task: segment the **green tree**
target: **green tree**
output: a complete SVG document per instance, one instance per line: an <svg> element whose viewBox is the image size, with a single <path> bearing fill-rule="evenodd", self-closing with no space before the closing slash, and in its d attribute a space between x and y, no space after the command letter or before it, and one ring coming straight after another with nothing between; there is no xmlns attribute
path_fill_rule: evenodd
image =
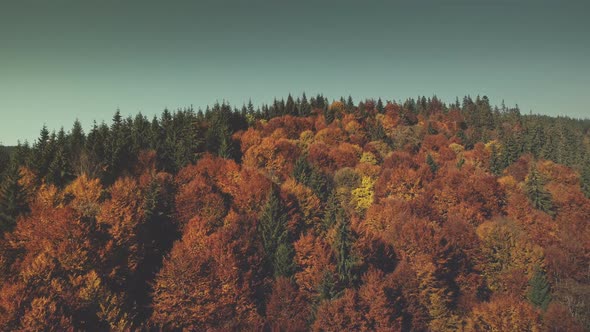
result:
<svg viewBox="0 0 590 332"><path fill-rule="evenodd" d="M318 288L318 297L320 301L333 299L339 296L341 294L337 290L336 284L333 273L329 270L325 270L323 274L320 282Z"/></svg>
<svg viewBox="0 0 590 332"><path fill-rule="evenodd" d="M289 93L285 107L285 113L288 115L296 116L299 112L295 103L291 95Z"/></svg>
<svg viewBox="0 0 590 332"><path fill-rule="evenodd" d="M499 154L495 145L492 145L491 148L490 162L489 163L490 171L495 175L500 175L504 167L503 167L501 158Z"/></svg>
<svg viewBox="0 0 590 332"><path fill-rule="evenodd" d="M21 178L17 163L12 163L0 187L0 232L10 231L16 223L17 216L28 212L27 196L24 188L20 185L19 180Z"/></svg>
<svg viewBox="0 0 590 332"><path fill-rule="evenodd" d="M356 269L357 261L357 257L353 254L354 235L350 229L349 220L344 209L340 206L336 213L336 236L333 244L336 256L336 264L339 281L343 287L348 287L357 281Z"/></svg>
<svg viewBox="0 0 590 332"><path fill-rule="evenodd" d="M587 160L584 164L582 168L581 175L581 184L582 190L586 197L590 199L590 160Z"/></svg>
<svg viewBox="0 0 590 332"><path fill-rule="evenodd" d="M64 132L63 127L59 133L57 137L56 144L56 150L53 159L50 164L48 170L47 177L47 181L54 184L59 187L61 187L71 180L73 179L73 172L72 172L68 156L68 152L73 151L67 149L67 139Z"/></svg>
<svg viewBox="0 0 590 332"><path fill-rule="evenodd" d="M311 113L311 106L308 101L305 93L303 93L300 104L298 109L299 111L299 116L306 117L310 115Z"/></svg>
<svg viewBox="0 0 590 332"><path fill-rule="evenodd" d="M526 182L526 189L527 195L533 207L546 213L554 217L556 213L555 212L552 200L552 197L550 193L544 189L544 182L535 166L533 166L530 171L527 177Z"/></svg>
<svg viewBox="0 0 590 332"><path fill-rule="evenodd" d="M545 273L541 269L537 267L533 276L529 281L529 288L527 293L527 297L530 302L537 307L541 308L544 310L546 309L551 300L550 286L546 278Z"/></svg>
<svg viewBox="0 0 590 332"><path fill-rule="evenodd" d="M37 179L40 181L45 177L48 171L50 164L53 159L55 134L50 134L45 124L41 129L39 137L33 146L31 157L32 157L31 165L37 174Z"/></svg>
<svg viewBox="0 0 590 332"><path fill-rule="evenodd" d="M289 241L289 236L287 226L288 217L280 197L279 190L273 186L269 194L267 201L259 219L258 227L258 231L261 238L265 254L267 264L271 267L275 277L284 276L290 276L292 272L293 249L292 245Z"/></svg>
<svg viewBox="0 0 590 332"><path fill-rule="evenodd" d="M436 174L439 168L438 164L436 162L430 154L428 154L426 158L426 162L430 169L433 174Z"/></svg>

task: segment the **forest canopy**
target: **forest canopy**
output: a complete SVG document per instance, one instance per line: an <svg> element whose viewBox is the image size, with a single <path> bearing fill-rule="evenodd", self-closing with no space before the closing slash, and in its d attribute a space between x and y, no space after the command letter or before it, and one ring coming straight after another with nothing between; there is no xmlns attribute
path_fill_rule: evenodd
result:
<svg viewBox="0 0 590 332"><path fill-rule="evenodd" d="M37 140L8 149L0 147L0 330L117 330L144 329L314 331L407 330L589 331L590 327L590 120L520 113L519 107L493 106L486 96L468 97L447 104L435 96L396 101L366 100L355 103L350 97L329 102L322 94L308 99L305 95L260 106L217 104L204 110L180 109L149 118L141 114L124 118L118 110L110 123L94 123L87 133L77 120L69 130L42 128Z"/></svg>

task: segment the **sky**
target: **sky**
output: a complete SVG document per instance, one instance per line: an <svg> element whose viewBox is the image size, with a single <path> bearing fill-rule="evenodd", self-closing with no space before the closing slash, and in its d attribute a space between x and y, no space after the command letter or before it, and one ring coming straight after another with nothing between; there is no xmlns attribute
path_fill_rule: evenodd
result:
<svg viewBox="0 0 590 332"><path fill-rule="evenodd" d="M522 112L585 118L590 116L585 96L590 96L590 1L503 0L331 1L198 0L193 1L111 0L92 1L84 0L0 0L0 144L13 145L19 140L33 142L43 125L56 130L63 126L67 131L78 118L87 130L94 121L109 121L118 108L124 116L140 112L150 117L166 108L173 110L193 105L197 109L224 100L239 106L251 99L255 105L304 92L309 96L321 93L331 100L350 95L356 101L367 98L402 100L420 95L435 95L449 103L465 95L487 95L493 104L519 105Z"/></svg>

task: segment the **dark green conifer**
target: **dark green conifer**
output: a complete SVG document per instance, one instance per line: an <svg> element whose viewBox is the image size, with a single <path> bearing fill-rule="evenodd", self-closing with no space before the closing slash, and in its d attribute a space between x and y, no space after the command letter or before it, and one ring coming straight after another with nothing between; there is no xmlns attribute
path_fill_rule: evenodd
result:
<svg viewBox="0 0 590 332"><path fill-rule="evenodd" d="M289 236L287 226L287 214L280 197L279 190L273 186L270 192L265 206L259 219L258 226L258 231L261 238L263 247L265 254L266 262L271 268L275 277L282 276L290 276L292 269L293 250L292 245L289 241Z"/></svg>
<svg viewBox="0 0 590 332"><path fill-rule="evenodd" d="M530 302L534 305L544 310L546 309L551 300L550 286L546 278L544 271L537 267L533 276L529 281L529 288L527 293L527 297Z"/></svg>
<svg viewBox="0 0 590 332"><path fill-rule="evenodd" d="M18 216L28 212L27 194L19 182L21 178L20 172L16 163L12 163L6 173L0 188L0 233L12 230L16 223L16 220Z"/></svg>
<svg viewBox="0 0 590 332"><path fill-rule="evenodd" d="M542 211L552 216L556 215L554 208L551 194L545 190L544 185L544 181L535 166L533 166L530 171L527 177L526 182L526 189L527 195L533 207Z"/></svg>
<svg viewBox="0 0 590 332"><path fill-rule="evenodd" d="M426 158L426 162L430 168L431 172L434 174L436 174L439 168L438 164L436 162L430 154L428 154Z"/></svg>

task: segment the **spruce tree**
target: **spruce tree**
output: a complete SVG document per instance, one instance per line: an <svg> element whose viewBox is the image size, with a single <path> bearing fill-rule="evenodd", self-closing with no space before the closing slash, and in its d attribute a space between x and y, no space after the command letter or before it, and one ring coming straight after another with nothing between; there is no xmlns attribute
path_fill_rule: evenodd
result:
<svg viewBox="0 0 590 332"><path fill-rule="evenodd" d="M550 286L546 278L545 273L541 269L537 267L533 276L529 282L529 288L527 293L527 297L530 302L534 305L544 310L546 309L551 300Z"/></svg>
<svg viewBox="0 0 590 332"><path fill-rule="evenodd" d="M307 99L306 95L307 94L303 93L300 104L298 109L299 111L299 116L304 117L306 117L310 115L311 113L311 106Z"/></svg>
<svg viewBox="0 0 590 332"><path fill-rule="evenodd" d="M291 95L289 93L285 107L285 114L294 116L298 115L299 112L295 103Z"/></svg>
<svg viewBox="0 0 590 332"><path fill-rule="evenodd" d="M0 231L1 233L12 230L16 222L18 216L28 211L27 195L24 189L20 184L19 181L21 177L17 164L13 162L8 170L0 187Z"/></svg>
<svg viewBox="0 0 590 332"><path fill-rule="evenodd" d="M333 274L330 270L325 270L323 274L320 282L318 288L318 300L322 301L327 300L331 300L338 297L341 293L337 291L336 282Z"/></svg>
<svg viewBox="0 0 590 332"><path fill-rule="evenodd" d="M428 154L426 158L426 162L430 169L433 174L436 174L439 168L439 166L438 165L430 154Z"/></svg>
<svg viewBox="0 0 590 332"><path fill-rule="evenodd" d="M582 168L581 175L581 180L580 178L582 190L584 194L587 198L590 198L590 160L587 160L584 164Z"/></svg>
<svg viewBox="0 0 590 332"><path fill-rule="evenodd" d="M379 113L384 113L384 111L385 109L382 101L381 98L379 98L376 105L376 108Z"/></svg>
<svg viewBox="0 0 590 332"><path fill-rule="evenodd" d="M275 277L282 276L290 276L292 269L293 249L292 245L289 241L289 236L287 226L287 215L279 194L279 190L273 186L269 194L267 201L259 219L258 227L258 231L261 238L267 265L272 271Z"/></svg>
<svg viewBox="0 0 590 332"><path fill-rule="evenodd" d="M334 242L334 246L336 257L336 266L340 282L343 287L348 287L357 281L357 277L355 270L357 260L352 251L354 241L354 237L349 224L350 223L343 208L339 207L336 213L336 237Z"/></svg>
<svg viewBox="0 0 590 332"><path fill-rule="evenodd" d="M490 162L489 163L490 171L495 175L500 175L504 167L503 167L501 158L499 154L495 145L492 145L491 148Z"/></svg>
<svg viewBox="0 0 590 332"><path fill-rule="evenodd" d="M551 194L544 189L544 182L535 166L533 166L530 171L527 177L526 182L526 189L527 195L533 207L546 213L554 217L555 213Z"/></svg>

